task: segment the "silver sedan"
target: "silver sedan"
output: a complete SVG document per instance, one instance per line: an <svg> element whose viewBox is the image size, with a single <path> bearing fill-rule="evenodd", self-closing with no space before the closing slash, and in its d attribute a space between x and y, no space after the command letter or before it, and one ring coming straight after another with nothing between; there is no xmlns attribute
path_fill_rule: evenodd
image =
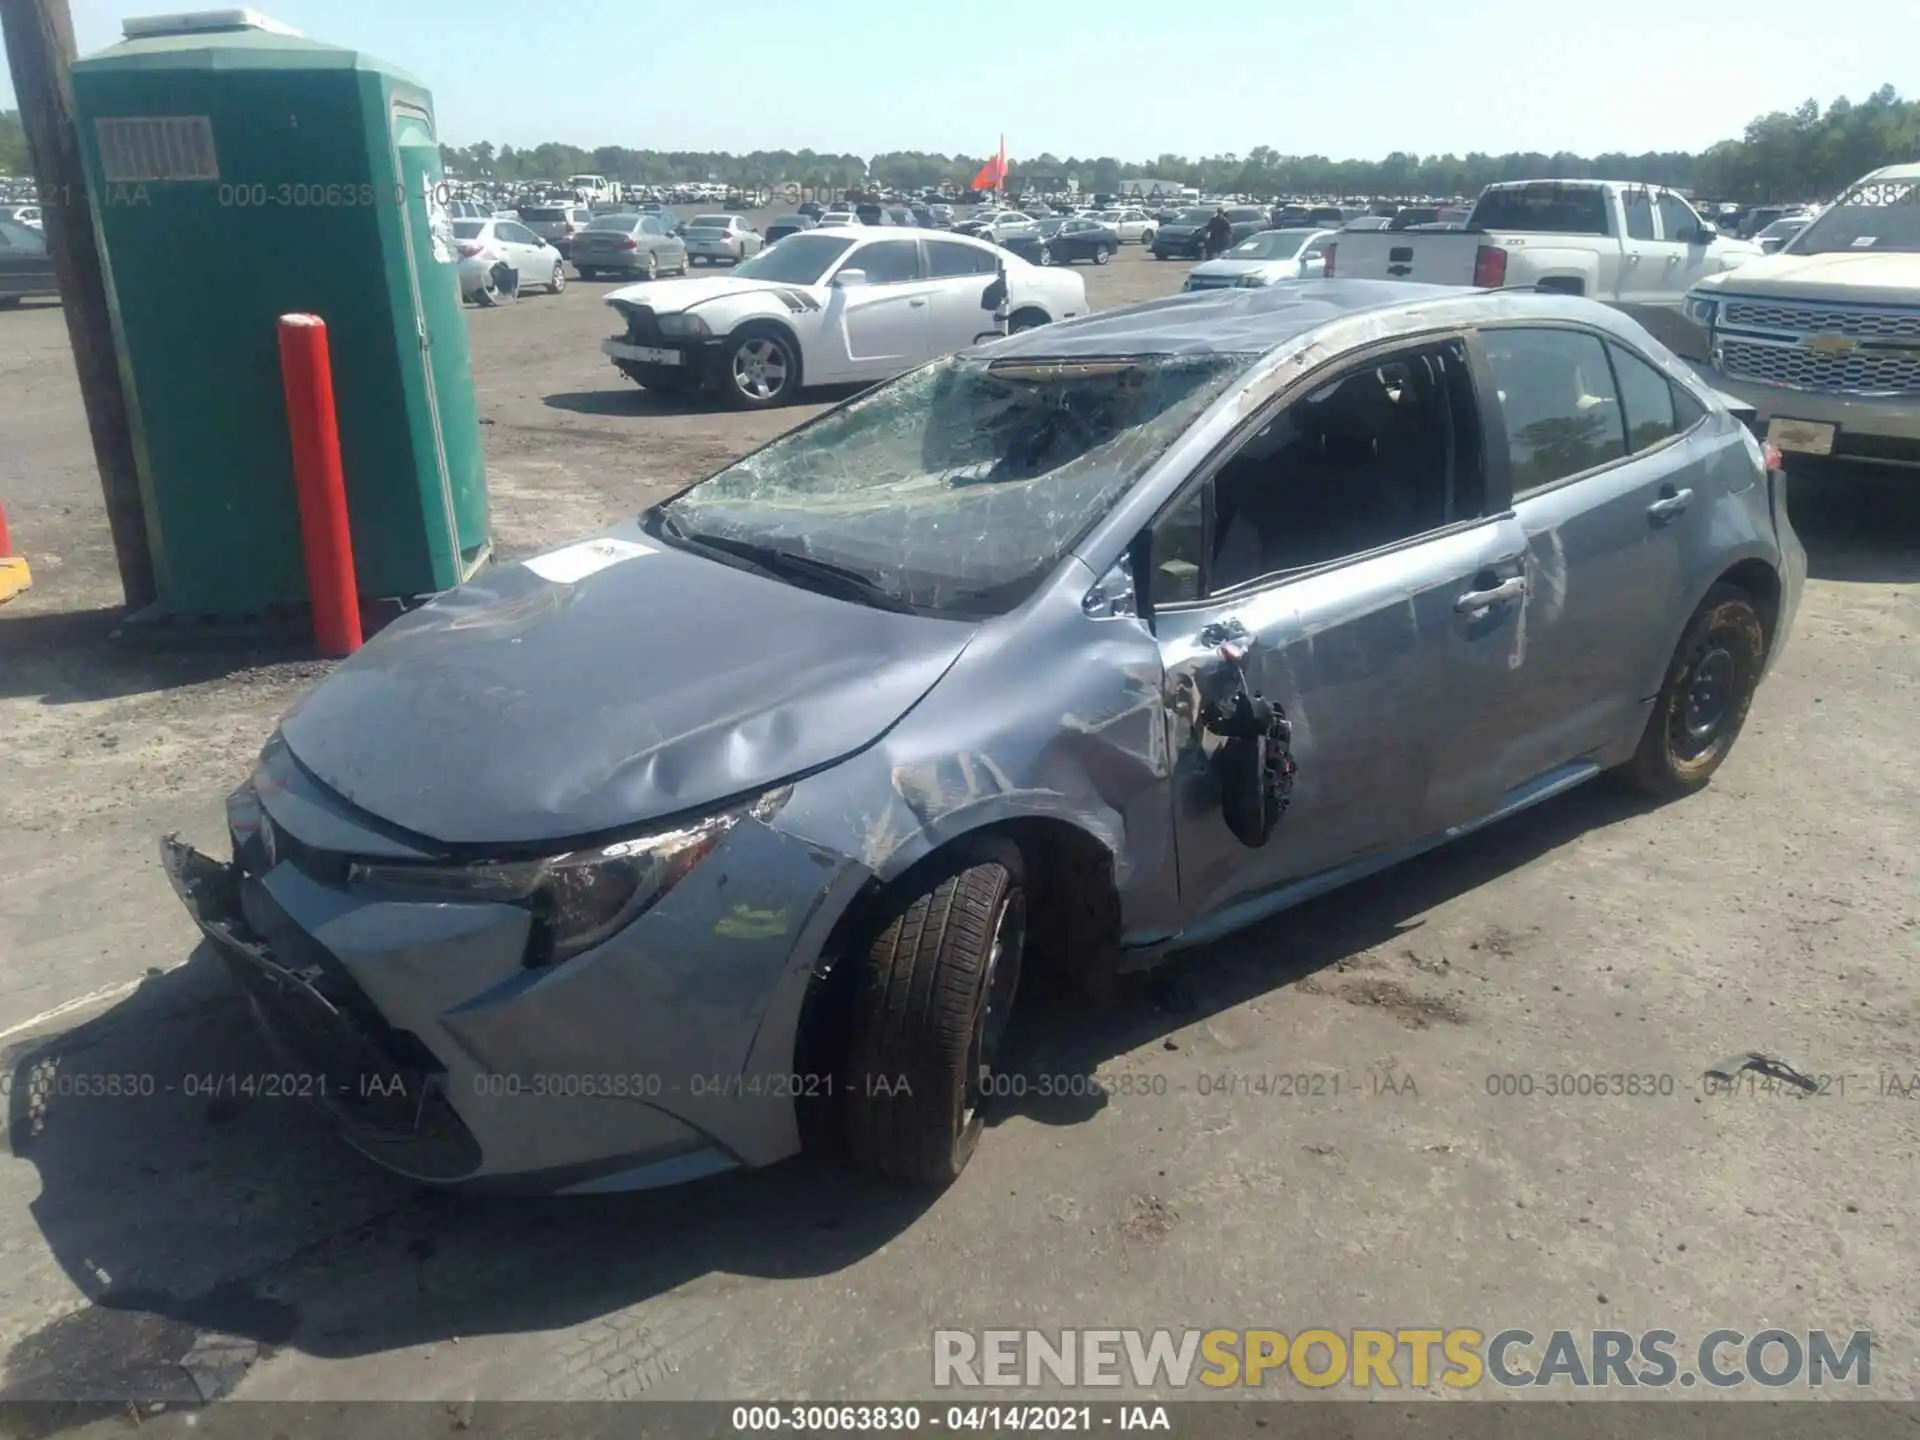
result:
<svg viewBox="0 0 1920 1440"><path fill-rule="evenodd" d="M1791 627L1806 568L1773 454L1674 356L1617 311L1574 297L1322 279L1196 295L1032 329L945 357L848 401L607 533L490 573L397 620L293 709L228 807L230 858L166 841L168 873L279 1051L294 1058L351 1142L423 1181L581 1192L655 1185L782 1159L818 1135L866 1168L916 1183L949 1182L971 1158L1002 1085L1000 1040L1026 973L1049 968L1090 983L1159 961L1608 773L1662 798L1699 791L1727 757Z"/></svg>

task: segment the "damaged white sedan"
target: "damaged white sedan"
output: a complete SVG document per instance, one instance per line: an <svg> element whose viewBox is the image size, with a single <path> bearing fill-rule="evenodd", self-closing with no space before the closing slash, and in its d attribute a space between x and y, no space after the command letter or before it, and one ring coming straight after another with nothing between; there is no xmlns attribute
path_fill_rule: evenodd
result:
<svg viewBox="0 0 1920 1440"><path fill-rule="evenodd" d="M631 286L609 293L605 302L621 316L624 329L602 341L602 348L622 374L651 390L671 393L706 389L741 408L764 408L791 402L803 387L884 380L981 340L1087 314L1085 283L1076 275L1034 266L993 246L944 231L889 229L812 231L790 235L721 275Z"/></svg>
<svg viewBox="0 0 1920 1440"><path fill-rule="evenodd" d="M782 1159L816 1138L888 1176L942 1184L967 1165L996 1094L998 1045L1024 973L1055 965L1088 976L1140 968L1613 770L1662 797L1697 790L1725 759L1792 623L1806 568L1774 458L1686 367L1621 314L1580 298L1329 280L1202 293L1032 331L934 362L824 414L606 535L483 576L393 624L299 703L229 804L230 859L164 842L168 873L275 1045L363 1152L422 1181L580 1192L654 1185Z"/></svg>

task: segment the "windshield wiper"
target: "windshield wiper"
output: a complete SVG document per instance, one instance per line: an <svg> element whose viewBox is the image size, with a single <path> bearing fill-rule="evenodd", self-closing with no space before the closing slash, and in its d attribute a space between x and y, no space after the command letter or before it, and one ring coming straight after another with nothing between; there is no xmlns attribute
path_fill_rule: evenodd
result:
<svg viewBox="0 0 1920 1440"><path fill-rule="evenodd" d="M662 533L687 545L723 553L746 561L751 568L771 578L807 582L881 609L913 614L916 607L882 587L876 580L861 571L785 548L704 531L689 531L665 511L656 511L656 525Z"/></svg>

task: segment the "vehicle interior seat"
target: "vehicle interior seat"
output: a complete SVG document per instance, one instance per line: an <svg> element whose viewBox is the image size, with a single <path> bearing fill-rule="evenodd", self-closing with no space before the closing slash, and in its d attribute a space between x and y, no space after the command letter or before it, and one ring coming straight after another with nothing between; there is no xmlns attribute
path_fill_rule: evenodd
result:
<svg viewBox="0 0 1920 1440"><path fill-rule="evenodd" d="M1444 523L1449 510L1453 466L1450 398L1445 383L1420 383L1422 371L1404 362L1388 369L1360 371L1302 399L1257 435L1216 476L1213 570L1215 590L1369 550Z"/></svg>

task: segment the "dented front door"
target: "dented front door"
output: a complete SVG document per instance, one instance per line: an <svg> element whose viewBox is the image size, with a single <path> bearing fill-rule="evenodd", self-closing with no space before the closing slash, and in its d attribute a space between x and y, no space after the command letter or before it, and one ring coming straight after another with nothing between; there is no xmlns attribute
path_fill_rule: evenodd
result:
<svg viewBox="0 0 1920 1440"><path fill-rule="evenodd" d="M1159 610L1154 620L1166 673L1182 904L1190 923L1219 907L1477 818L1496 808L1501 789L1497 748L1484 745L1515 658L1525 597L1524 538L1512 516L1458 528L1301 577L1259 584L1199 604ZM1245 650L1240 666L1250 687L1281 707L1290 725L1295 772L1290 806L1263 847L1249 848L1225 824L1213 758L1222 744L1198 722L1203 702L1224 700L1237 684L1234 665L1221 654L1223 643Z"/></svg>

